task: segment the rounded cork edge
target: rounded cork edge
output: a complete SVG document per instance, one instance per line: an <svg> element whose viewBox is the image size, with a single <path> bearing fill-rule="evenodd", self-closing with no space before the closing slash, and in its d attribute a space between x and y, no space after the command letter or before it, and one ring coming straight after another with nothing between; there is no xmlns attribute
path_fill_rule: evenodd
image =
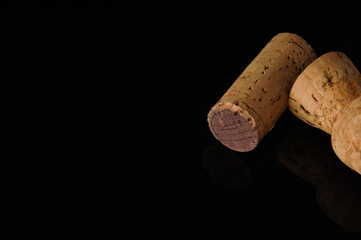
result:
<svg viewBox="0 0 361 240"><path fill-rule="evenodd" d="M237 105L227 102L229 103L220 103L215 105L210 111L207 118L209 127L212 133L222 144L231 149L235 151L242 152L247 152L253 150L258 144L260 140L259 135L254 117L247 111L241 107Z"/></svg>
<svg viewBox="0 0 361 240"><path fill-rule="evenodd" d="M307 41L297 34L288 32L283 32L278 34L273 38L285 38L290 39L290 43L293 43L297 45L301 48L302 48L305 53L307 54L311 61L315 60L317 56L316 55L313 49L309 43Z"/></svg>
<svg viewBox="0 0 361 240"><path fill-rule="evenodd" d="M334 151L341 161L345 164L350 168L360 174L361 174L361 130L359 129L359 125L361 121L361 117L358 113L360 112L361 108L361 97L357 98L344 108L342 112L335 122L331 136L331 141Z"/></svg>

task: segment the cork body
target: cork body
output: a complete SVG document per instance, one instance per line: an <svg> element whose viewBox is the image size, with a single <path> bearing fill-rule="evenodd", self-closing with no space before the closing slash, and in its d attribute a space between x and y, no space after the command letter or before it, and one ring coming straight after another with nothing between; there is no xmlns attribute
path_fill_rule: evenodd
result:
<svg viewBox="0 0 361 240"><path fill-rule="evenodd" d="M337 156L349 167L360 174L361 174L361 97L358 97L343 109L342 113L335 122L331 138L333 148Z"/></svg>
<svg viewBox="0 0 361 240"><path fill-rule="evenodd" d="M342 53L338 52L331 52L321 56L306 68L297 79L290 93L289 107L292 113L305 122L330 134L333 149L336 154L344 164L361 174L361 129L360 125L361 121L361 75L348 57Z"/></svg>
<svg viewBox="0 0 361 240"><path fill-rule="evenodd" d="M330 52L321 56L308 66L299 76L294 84L290 93L289 103L289 107L292 113L308 124L331 134L334 123L344 107L357 97L361 95L361 75L357 69L346 55L340 52Z"/></svg>
<svg viewBox="0 0 361 240"><path fill-rule="evenodd" d="M210 129L216 138L229 148L237 151L244 152L254 149L267 132L271 130L277 120L287 107L290 89L298 76L316 57L314 52L307 42L297 35L289 33L282 33L277 35L269 42L252 62L247 67L223 96L210 111L207 118Z"/></svg>

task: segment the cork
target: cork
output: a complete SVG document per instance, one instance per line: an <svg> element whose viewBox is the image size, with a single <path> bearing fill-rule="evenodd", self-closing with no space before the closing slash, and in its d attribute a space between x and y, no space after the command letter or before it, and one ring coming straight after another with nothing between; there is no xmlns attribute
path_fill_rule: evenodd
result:
<svg viewBox="0 0 361 240"><path fill-rule="evenodd" d="M246 68L222 97L211 109L207 118L210 130L219 141L230 149L241 152L245 152L250 151L255 148L266 134L271 130L278 119L287 108L290 89L298 76L316 57L315 53L309 44L303 39L296 34L288 33L281 33L273 37L269 42Z"/></svg>
<svg viewBox="0 0 361 240"><path fill-rule="evenodd" d="M331 137L332 146L336 154L346 165L360 174L361 174L361 97L358 97L345 107L339 117L336 121L334 125Z"/></svg>
<svg viewBox="0 0 361 240"><path fill-rule="evenodd" d="M360 127L361 113L361 75L350 59L344 54L340 52L329 52L318 58L301 73L294 84L290 93L289 104L289 108L293 114L311 126L318 128L331 135L331 141L334 151L341 161L354 170L361 174L361 129Z"/></svg>
<svg viewBox="0 0 361 240"><path fill-rule="evenodd" d="M290 111L299 118L308 124L324 131L330 134L332 133L333 125L342 109L354 99L361 95L361 82L360 73L347 56L340 52L330 52L323 55L317 59L304 70L299 76L294 84L290 93L289 104Z"/></svg>

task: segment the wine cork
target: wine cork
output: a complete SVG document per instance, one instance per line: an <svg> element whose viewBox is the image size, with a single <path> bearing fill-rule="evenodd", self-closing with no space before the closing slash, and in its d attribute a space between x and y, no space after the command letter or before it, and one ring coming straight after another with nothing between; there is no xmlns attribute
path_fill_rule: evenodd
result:
<svg viewBox="0 0 361 240"><path fill-rule="evenodd" d="M299 76L293 86L290 93L289 104L290 111L299 118L310 125L320 129L330 134L332 133L333 125L338 115L344 107L357 97L361 95L361 75L357 69L346 55L340 52L330 52L323 55L317 59L304 70Z"/></svg>
<svg viewBox="0 0 361 240"><path fill-rule="evenodd" d="M361 130L360 126L361 120L361 75L357 69L346 55L340 52L331 52L321 56L306 68L297 79L290 93L289 103L289 107L292 113L308 124L324 131L331 135L332 146L336 154L340 160L352 169L361 174Z"/></svg>
<svg viewBox="0 0 361 240"><path fill-rule="evenodd" d="M361 174L361 97L354 99L354 100L342 110L342 113L336 121L334 125L331 137L332 146L336 154L339 158L345 164L352 169Z"/></svg>
<svg viewBox="0 0 361 240"><path fill-rule="evenodd" d="M270 41L247 67L210 111L207 118L210 130L219 141L230 149L241 152L246 152L255 148L267 132L271 130L279 117L284 112L288 105L289 92L298 75L317 57L309 44L296 34L288 33L280 33L271 39Z"/></svg>

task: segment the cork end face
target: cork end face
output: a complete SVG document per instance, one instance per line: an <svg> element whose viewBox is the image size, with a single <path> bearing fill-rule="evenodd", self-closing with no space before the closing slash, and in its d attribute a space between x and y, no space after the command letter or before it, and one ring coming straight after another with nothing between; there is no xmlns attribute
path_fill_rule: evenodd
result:
<svg viewBox="0 0 361 240"><path fill-rule="evenodd" d="M210 129L213 134L222 144L231 149L240 152L245 152L253 150L258 144L260 140L256 125L255 119L245 110L238 106L229 103L223 105L220 107L216 107L211 110L208 115L208 122Z"/></svg>
<svg viewBox="0 0 361 240"><path fill-rule="evenodd" d="M355 100L345 108L340 116L336 121L333 128L331 140L334 151L341 161L353 170L361 174L361 127L360 129L361 121L361 115L359 114L361 111L361 96Z"/></svg>

